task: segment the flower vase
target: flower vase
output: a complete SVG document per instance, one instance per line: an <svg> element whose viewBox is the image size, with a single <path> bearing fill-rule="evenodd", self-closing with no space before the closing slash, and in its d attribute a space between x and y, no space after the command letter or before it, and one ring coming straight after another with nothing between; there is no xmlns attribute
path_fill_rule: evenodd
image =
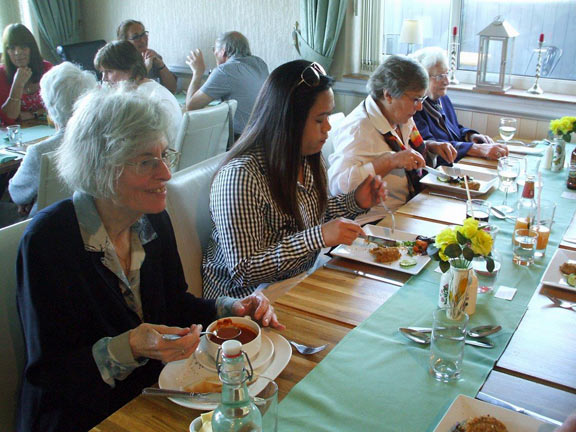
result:
<svg viewBox="0 0 576 432"><path fill-rule="evenodd" d="M468 315L472 315L475 312L476 306L478 283L478 279L472 268L459 268L451 265L449 270L441 275L440 288L438 306L441 307L445 307L449 306L449 299L452 294L452 299L454 296L462 286L462 284L465 284L466 289L465 311Z"/></svg>
<svg viewBox="0 0 576 432"><path fill-rule="evenodd" d="M550 168L552 172L558 172L563 170L565 161L565 157L566 151L565 152L566 142L560 137L555 137L552 142L551 145L553 149L551 168Z"/></svg>

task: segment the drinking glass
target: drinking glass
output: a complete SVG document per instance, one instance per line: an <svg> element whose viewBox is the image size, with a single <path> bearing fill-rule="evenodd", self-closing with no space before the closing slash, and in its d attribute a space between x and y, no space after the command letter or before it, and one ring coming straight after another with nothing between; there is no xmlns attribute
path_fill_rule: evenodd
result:
<svg viewBox="0 0 576 432"><path fill-rule="evenodd" d="M480 199L474 199L466 201L466 218L472 218L480 222L484 223L488 223L491 210L491 205L488 201Z"/></svg>
<svg viewBox="0 0 576 432"><path fill-rule="evenodd" d="M538 259L544 257L546 250L554 219L556 205L554 202L547 200L541 200L540 207L540 214L539 221L537 215L536 216L534 230L538 232L538 236L535 253L535 258Z"/></svg>
<svg viewBox="0 0 576 432"><path fill-rule="evenodd" d="M469 319L467 314L463 312L453 318L449 312L449 308L442 308L434 311L430 353L430 371L432 375L436 380L444 382L457 381L461 375L464 351L464 346L467 323Z"/></svg>
<svg viewBox="0 0 576 432"><path fill-rule="evenodd" d="M517 128L517 120L514 118L505 118L500 118L499 129L499 133L503 141L507 144L514 136L516 132Z"/></svg>
<svg viewBox="0 0 576 432"><path fill-rule="evenodd" d="M22 144L21 126L19 124L7 126L6 130L10 145L16 147L20 147Z"/></svg>
<svg viewBox="0 0 576 432"><path fill-rule="evenodd" d="M258 381L262 380L266 382L266 385L252 400L259 410L262 416L262 420L263 432L277 432L278 422L278 387L275 381L261 376Z"/></svg>
<svg viewBox="0 0 576 432"><path fill-rule="evenodd" d="M507 200L509 192L516 192L516 180L520 172L520 160L516 158L503 157L498 160L498 174L500 182L499 189L505 193L505 197L501 205L494 207L505 213L509 213L513 211L513 208L508 205Z"/></svg>
<svg viewBox="0 0 576 432"><path fill-rule="evenodd" d="M513 247L513 262L521 266L531 266L534 262L534 256L539 233L532 229L522 228L514 230Z"/></svg>

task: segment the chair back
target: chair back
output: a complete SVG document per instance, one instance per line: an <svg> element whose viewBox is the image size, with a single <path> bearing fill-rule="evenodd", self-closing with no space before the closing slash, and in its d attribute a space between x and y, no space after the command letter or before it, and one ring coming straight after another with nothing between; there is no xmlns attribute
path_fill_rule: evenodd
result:
<svg viewBox="0 0 576 432"><path fill-rule="evenodd" d="M322 148L322 154L324 158L327 167L329 167L329 157L334 151L334 146L333 141L335 134L336 129L345 117L345 113L339 112L333 114L329 116L329 122L331 126L331 130L328 134L328 137Z"/></svg>
<svg viewBox="0 0 576 432"><path fill-rule="evenodd" d="M19 395L25 362L25 346L16 304L16 258L20 239L30 220L25 221L0 229L0 288L0 389L0 430L5 431L15 430L16 413L19 401Z"/></svg>
<svg viewBox="0 0 576 432"><path fill-rule="evenodd" d="M181 170L185 168L199 163L203 161L226 151L234 139L233 133L231 133L233 120L237 105L237 101L233 100L229 100L218 105L205 108L198 110L189 111L184 114L176 140L175 149L180 152L180 158L178 166L175 171Z"/></svg>
<svg viewBox="0 0 576 432"><path fill-rule="evenodd" d="M56 167L56 152L49 152L42 155L41 161L37 201L37 207L38 211L56 202L69 197L72 195L72 191L63 183L58 174Z"/></svg>
<svg viewBox="0 0 576 432"><path fill-rule="evenodd" d="M226 154L221 154L175 173L167 186L168 190L167 209L172 222L177 242L180 257L188 286L188 291L198 297L202 297L202 277L201 273L202 259L202 254L208 242L212 229L212 221L209 209L211 183L217 169L224 158Z"/></svg>
<svg viewBox="0 0 576 432"><path fill-rule="evenodd" d="M106 44L106 41L102 40L93 41L83 42L66 45L61 45L56 48L57 52L63 61L68 61L81 66L84 70L95 71L100 80L100 72L94 68L94 58L97 51Z"/></svg>

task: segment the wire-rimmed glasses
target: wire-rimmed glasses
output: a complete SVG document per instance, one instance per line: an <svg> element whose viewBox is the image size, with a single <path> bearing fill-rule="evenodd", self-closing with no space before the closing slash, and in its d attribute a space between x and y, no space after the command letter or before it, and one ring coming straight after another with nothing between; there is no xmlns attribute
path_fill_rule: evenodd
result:
<svg viewBox="0 0 576 432"><path fill-rule="evenodd" d="M178 151L171 149L165 149L160 158L154 157L146 159L136 162L125 162L125 165L133 167L136 174L142 176L146 176L152 174L159 166L161 162L163 163L170 169L174 168L178 162L180 155Z"/></svg>
<svg viewBox="0 0 576 432"><path fill-rule="evenodd" d="M145 31L139 34L136 34L128 38L128 40L133 41L139 40L145 37L148 37L149 33L148 31Z"/></svg>

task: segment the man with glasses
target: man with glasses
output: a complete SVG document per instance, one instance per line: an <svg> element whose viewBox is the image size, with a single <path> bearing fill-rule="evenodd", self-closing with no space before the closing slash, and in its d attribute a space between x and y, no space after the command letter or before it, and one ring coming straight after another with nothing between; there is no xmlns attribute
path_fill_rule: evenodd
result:
<svg viewBox="0 0 576 432"><path fill-rule="evenodd" d="M449 142L457 149L458 154L456 162L466 155L494 160L509 154L506 145L497 144L488 136L459 124L453 105L446 93L449 85L448 74L448 59L445 51L437 47L429 47L417 51L412 56L424 66L429 75L428 99L423 103L423 109L414 115L414 120L422 136L426 140L444 141Z"/></svg>
<svg viewBox="0 0 576 432"><path fill-rule="evenodd" d="M260 58L251 54L248 40L240 32L232 31L220 35L216 41L213 49L216 60L217 66L211 73L206 81L202 86L202 78L205 71L205 65L202 52L198 49L191 51L186 61L193 73L186 97L186 110L200 110L213 100L218 99L228 100L233 99L237 101L238 105L234 120L234 134L236 140L242 132L247 122L258 94L269 73L266 63Z"/></svg>
<svg viewBox="0 0 576 432"><path fill-rule="evenodd" d="M162 57L155 51L148 48L148 37L149 33L141 22L134 20L125 20L119 26L117 30L117 36L118 40L128 41L135 46L142 56L148 73L147 77L158 81L171 92L174 93L177 89L177 82L176 78L168 68L164 62Z"/></svg>
<svg viewBox="0 0 576 432"><path fill-rule="evenodd" d="M381 175L386 182L388 189L385 205L371 211L374 218L384 216L388 209L394 210L403 204L420 191L420 180L423 174L422 170L426 165L434 166L438 156L451 163L456 155L456 151L451 144L432 141L424 141L414 123L412 116L420 110L426 98L426 92L428 85L428 74L418 62L404 56L390 56L374 72L369 79L367 87L369 96L351 112L334 132L334 153L329 157L330 167L328 171L330 192L334 195L354 190L369 175Z"/></svg>

